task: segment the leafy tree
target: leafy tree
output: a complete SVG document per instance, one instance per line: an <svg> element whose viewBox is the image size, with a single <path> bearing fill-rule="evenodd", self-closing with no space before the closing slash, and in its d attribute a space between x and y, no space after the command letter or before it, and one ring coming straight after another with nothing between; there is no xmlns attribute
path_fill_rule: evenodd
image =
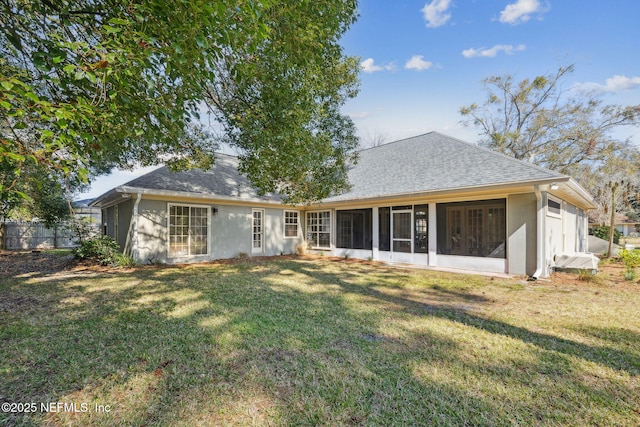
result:
<svg viewBox="0 0 640 427"><path fill-rule="evenodd" d="M483 81L489 95L482 105L474 104L460 108L464 124L476 126L481 130L482 144L491 149L566 174L573 174L579 164L597 164L617 154L626 147L612 136L610 131L621 126L640 125L640 105L626 107L614 105L604 105L595 94L562 89L561 83L575 68L571 66L559 68L556 73L518 81L511 75L489 77Z"/></svg>
<svg viewBox="0 0 640 427"><path fill-rule="evenodd" d="M33 217L37 218L43 222L47 228L54 228L69 218L71 214L70 197L62 183L57 178L50 176L46 171L40 170L29 176L29 188L26 190L29 197L29 210Z"/></svg>
<svg viewBox="0 0 640 427"><path fill-rule="evenodd" d="M358 61L344 56L337 40L356 19L356 0L277 1L269 0L230 0L223 2L195 0L177 2L113 0L49 1L1 0L0 11L0 163L22 166L27 161L86 182L94 168L129 167L166 162L175 168L209 167L215 158L215 150L220 139L241 149L241 170L263 191L280 190L293 201L317 199L345 188L345 163L351 159L356 145L353 123L339 112L340 106L357 92ZM201 113L208 110L222 125L222 135L211 135L203 130ZM12 192L15 188L3 185L2 192Z"/></svg>
<svg viewBox="0 0 640 427"><path fill-rule="evenodd" d="M616 212L621 212L631 199L640 174L640 151L628 141L620 141L611 135L612 131L621 126L636 126L640 124L640 105L626 107L614 105L605 105L592 93L580 92L574 89L567 91L562 90L561 82L575 69L571 66L559 68L556 73L517 81L510 75L489 77L483 81L489 95L483 105L473 104L461 108L464 124L477 126L481 129L482 144L491 149L577 178L579 182L593 194L598 205L597 214L600 223L608 222L613 229ZM609 255L610 257L613 235L610 235Z"/></svg>
<svg viewBox="0 0 640 427"><path fill-rule="evenodd" d="M596 212L602 223L608 222L609 229L615 229L616 215L629 208L632 198L637 195L636 190L640 182L640 151L630 146L624 153L610 158L600 164L597 168L584 171L580 180L590 189L595 198L598 207ZM614 235L610 234L607 256L611 258Z"/></svg>

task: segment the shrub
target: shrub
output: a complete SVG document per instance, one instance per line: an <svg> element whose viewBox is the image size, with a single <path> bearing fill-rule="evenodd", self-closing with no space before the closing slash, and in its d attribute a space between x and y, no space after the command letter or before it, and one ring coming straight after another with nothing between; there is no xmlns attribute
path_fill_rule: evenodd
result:
<svg viewBox="0 0 640 427"><path fill-rule="evenodd" d="M133 259L122 254L116 241L112 238L108 236L97 236L90 239L83 241L79 247L74 250L74 253L77 258L84 259L90 259L98 261L101 265L124 266L129 267L135 265Z"/></svg>
<svg viewBox="0 0 640 427"><path fill-rule="evenodd" d="M640 250L628 250L624 249L619 252L619 257L623 260L625 267L636 268L640 266Z"/></svg>
<svg viewBox="0 0 640 427"><path fill-rule="evenodd" d="M610 232L610 226L597 226L593 228L593 235L604 240L609 240ZM622 235L620 231L614 228L614 236L613 243L618 244L619 240Z"/></svg>
<svg viewBox="0 0 640 427"><path fill-rule="evenodd" d="M625 250L627 249L619 251L619 256L623 261L625 268L623 275L625 279L631 281L636 278L636 268L640 266L640 250Z"/></svg>
<svg viewBox="0 0 640 427"><path fill-rule="evenodd" d="M623 271L623 276L625 280L632 281L637 277L635 269L625 268L624 273Z"/></svg>

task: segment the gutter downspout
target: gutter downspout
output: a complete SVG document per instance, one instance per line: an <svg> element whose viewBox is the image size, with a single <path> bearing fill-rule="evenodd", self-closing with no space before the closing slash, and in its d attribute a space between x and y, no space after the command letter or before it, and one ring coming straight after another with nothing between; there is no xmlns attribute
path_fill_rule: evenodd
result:
<svg viewBox="0 0 640 427"><path fill-rule="evenodd" d="M138 263L138 223L139 217L138 206L142 196L142 193L138 191L136 200L134 204L133 211L133 224L132 253L132 257L134 262Z"/></svg>
<svg viewBox="0 0 640 427"><path fill-rule="evenodd" d="M543 273L544 252L543 248L544 242L544 223L543 200L539 185L535 185L534 190L537 202L537 218L536 241L536 270L531 278L536 281Z"/></svg>

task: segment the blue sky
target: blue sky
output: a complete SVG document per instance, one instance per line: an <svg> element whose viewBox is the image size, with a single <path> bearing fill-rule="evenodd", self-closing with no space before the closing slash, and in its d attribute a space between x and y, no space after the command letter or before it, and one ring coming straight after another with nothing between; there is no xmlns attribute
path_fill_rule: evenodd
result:
<svg viewBox="0 0 640 427"><path fill-rule="evenodd" d="M344 111L352 116L364 140L371 135L386 135L390 141L430 131L437 131L472 142L478 141L477 129L460 126L459 108L474 102L481 103L485 97L481 80L488 76L511 74L520 79L554 72L561 66L575 64L575 71L564 83L566 87L581 84L600 90L606 102L624 105L640 104L640 0L614 0L606 2L591 0L461 0L405 1L361 0L359 6L360 18L342 40L346 53L362 57L361 91L357 98L349 102ZM627 129L626 135L635 134L633 139L640 143L640 133Z"/></svg>
<svg viewBox="0 0 640 427"><path fill-rule="evenodd" d="M478 142L478 130L461 126L459 108L473 102L481 103L486 95L480 81L488 76L511 74L520 79L553 73L561 66L575 64L575 72L566 79L563 86L567 88L579 85L600 91L606 103L624 105L640 105L640 0L431 0L359 0L359 18L342 40L346 54L360 57L362 66L360 94L343 107L343 112L352 117L364 141L378 135L388 142L432 131L436 131L471 142ZM147 168L131 172L115 172L109 176L97 178L89 193L80 194L79 198L94 197L153 168ZM618 135L640 145L640 129L621 130Z"/></svg>

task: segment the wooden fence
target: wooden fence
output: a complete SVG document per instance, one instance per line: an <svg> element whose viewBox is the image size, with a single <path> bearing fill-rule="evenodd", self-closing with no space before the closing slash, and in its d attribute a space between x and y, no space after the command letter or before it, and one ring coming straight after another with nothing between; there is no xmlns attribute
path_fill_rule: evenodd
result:
<svg viewBox="0 0 640 427"><path fill-rule="evenodd" d="M46 228L44 224L36 222L8 222L5 224L4 237L4 248L10 250L25 250L40 249L63 248L72 248L78 246L76 237L71 229L64 225L53 228L55 229ZM96 233L99 232L99 225L96 225Z"/></svg>

